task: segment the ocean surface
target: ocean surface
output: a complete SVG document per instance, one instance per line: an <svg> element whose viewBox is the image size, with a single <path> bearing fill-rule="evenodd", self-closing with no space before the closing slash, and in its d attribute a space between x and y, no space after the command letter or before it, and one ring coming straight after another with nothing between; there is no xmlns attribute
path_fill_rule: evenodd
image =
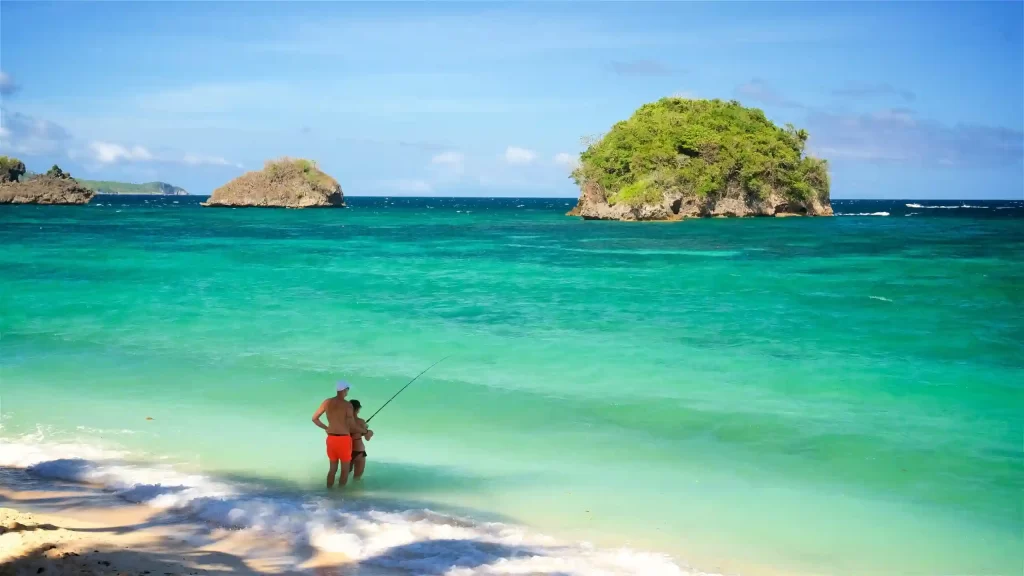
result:
<svg viewBox="0 0 1024 576"><path fill-rule="evenodd" d="M25 468L38 477L96 482L130 500L190 513L219 524L270 531L400 574L659 574L1019 575L1024 551L1024 202L835 201L836 218L713 220L642 224L582 221L563 216L572 200L350 198L348 210L201 209L198 197L99 197L86 207L0 206L0 466ZM451 354L373 419L366 480L342 494L324 493L324 437L309 418L340 377L350 380L368 415L422 369Z"/></svg>

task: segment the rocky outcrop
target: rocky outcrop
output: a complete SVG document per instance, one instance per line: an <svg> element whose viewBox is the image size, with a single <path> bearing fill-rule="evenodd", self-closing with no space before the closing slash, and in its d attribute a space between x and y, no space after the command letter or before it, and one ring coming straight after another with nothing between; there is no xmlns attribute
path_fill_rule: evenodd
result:
<svg viewBox="0 0 1024 576"><path fill-rule="evenodd" d="M805 154L809 133L792 125L776 126L760 109L744 107L739 102L670 97L640 106L629 119L615 123L607 134L590 140L571 176L580 188L579 202L568 214L590 219L625 220L675 220L697 217L800 216L832 216L829 193L830 183L827 160Z"/></svg>
<svg viewBox="0 0 1024 576"><path fill-rule="evenodd" d="M248 172L215 190L207 202L202 206L221 207L274 207L297 208L326 207L344 207L344 197L340 186L334 178L319 170L314 162L308 160L285 158L267 162L263 170Z"/></svg>
<svg viewBox="0 0 1024 576"><path fill-rule="evenodd" d="M772 194L765 198L747 194L738 186L730 186L721 194L711 195L701 198L678 191L666 191L661 202L632 205L624 202L609 204L603 190L596 183L584 183L577 205L566 214L592 220L650 221L671 221L689 218L726 217L832 216L833 212L829 203L821 203L816 197L806 201L799 201Z"/></svg>
<svg viewBox="0 0 1024 576"><path fill-rule="evenodd" d="M7 182L0 184L0 204L35 204L58 205L78 205L87 204L93 197L95 193L68 176L39 175L20 182Z"/></svg>

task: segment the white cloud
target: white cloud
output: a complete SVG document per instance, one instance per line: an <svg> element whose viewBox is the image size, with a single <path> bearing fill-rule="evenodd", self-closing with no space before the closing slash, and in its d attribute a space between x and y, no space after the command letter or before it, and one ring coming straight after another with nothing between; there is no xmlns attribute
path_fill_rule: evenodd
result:
<svg viewBox="0 0 1024 576"><path fill-rule="evenodd" d="M100 166L129 163L149 163L182 164L190 166L218 166L242 168L240 164L234 163L220 156L211 156L164 149L156 151L140 145L129 146L104 140L83 141L74 137L63 127L47 120L0 108L0 151L10 154L33 156L41 155L62 156Z"/></svg>
<svg viewBox="0 0 1024 576"><path fill-rule="evenodd" d="M124 161L128 162L143 161L150 161L154 159L153 154L143 147L139 146L128 147L113 143L98 141L93 141L88 144L88 152L91 159L101 164L112 164Z"/></svg>
<svg viewBox="0 0 1024 576"><path fill-rule="evenodd" d="M464 165L465 157L462 153L455 151L447 151L434 155L431 159L432 165L441 167L450 172L456 175L462 174L464 170Z"/></svg>
<svg viewBox="0 0 1024 576"><path fill-rule="evenodd" d="M244 167L240 164L231 162L222 157L216 156L206 156L186 153L181 160L182 163L192 166L200 166L204 165L213 166L229 166L239 168Z"/></svg>
<svg viewBox="0 0 1024 576"><path fill-rule="evenodd" d="M571 168L575 168L578 164L578 160L576 156L566 153L562 152L555 155L554 160L555 164L566 166Z"/></svg>
<svg viewBox="0 0 1024 576"><path fill-rule="evenodd" d="M537 158L537 154L532 150L514 146L509 146L506 150L504 156L506 162L510 164L523 165L532 163Z"/></svg>
<svg viewBox="0 0 1024 576"><path fill-rule="evenodd" d="M0 95L9 95L15 92L19 88L11 76L5 72L0 71Z"/></svg>
<svg viewBox="0 0 1024 576"><path fill-rule="evenodd" d="M0 138L0 146L5 152L26 155L53 154L59 152L65 148L71 140L70 134L61 126L49 121L10 111L4 108L0 108L0 124L3 128Z"/></svg>
<svg viewBox="0 0 1024 576"><path fill-rule="evenodd" d="M812 135L808 145L812 152L825 158L909 164L924 166L946 166L972 168L991 168L1019 166L1024 156L1024 132L1011 128L976 125L947 125L931 120L918 118L911 110L895 108L882 110L868 114L835 114L817 111L807 118L808 129Z"/></svg>
<svg viewBox="0 0 1024 576"><path fill-rule="evenodd" d="M697 95L693 92L689 91L679 91L681 92L676 92L671 95L673 98L688 99L697 99Z"/></svg>

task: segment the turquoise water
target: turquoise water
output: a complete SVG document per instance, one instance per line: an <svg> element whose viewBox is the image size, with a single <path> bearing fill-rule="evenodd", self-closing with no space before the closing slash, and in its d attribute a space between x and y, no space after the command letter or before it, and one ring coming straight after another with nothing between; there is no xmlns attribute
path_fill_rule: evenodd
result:
<svg viewBox="0 0 1024 576"><path fill-rule="evenodd" d="M347 211L204 210L191 198L99 198L90 207L0 207L0 399L4 416L0 457L33 446L55 458L89 458L87 447L124 450L134 462L309 494L317 494L326 468L322 435L308 419L339 377L354 382L353 395L372 411L422 369L449 353L455 355L426 374L374 420L367 480L331 505L433 510L521 526L559 539L671 554L674 563L712 572L852 574L1019 574L1024 552L1024 203L836 202L836 213L886 216L636 224L587 222L562 216L570 200L353 199Z"/></svg>

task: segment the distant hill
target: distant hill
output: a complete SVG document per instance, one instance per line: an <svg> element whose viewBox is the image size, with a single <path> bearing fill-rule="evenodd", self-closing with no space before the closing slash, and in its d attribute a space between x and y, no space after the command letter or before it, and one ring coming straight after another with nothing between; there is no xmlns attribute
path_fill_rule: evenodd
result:
<svg viewBox="0 0 1024 576"><path fill-rule="evenodd" d="M100 194L126 194L149 195L171 195L180 196L189 194L185 189L162 182L151 182L140 184L110 181L97 181L77 179L82 185L95 191Z"/></svg>

